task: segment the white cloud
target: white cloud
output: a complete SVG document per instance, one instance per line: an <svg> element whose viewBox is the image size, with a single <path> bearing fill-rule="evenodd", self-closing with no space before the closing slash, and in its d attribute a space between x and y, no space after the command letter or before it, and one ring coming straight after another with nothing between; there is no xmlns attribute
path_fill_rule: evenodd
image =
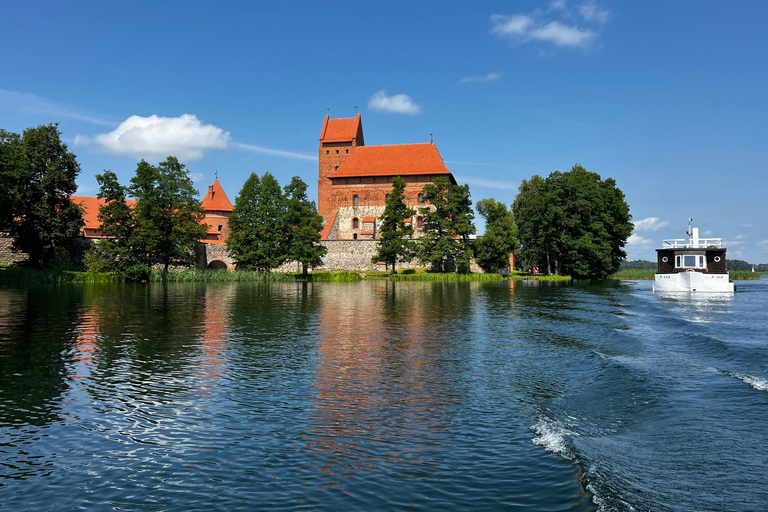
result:
<svg viewBox="0 0 768 512"><path fill-rule="evenodd" d="M388 96L385 90L380 90L370 97L368 103L368 108L374 111L399 114L414 115L420 113L421 107L413 102L410 96L403 94L399 94Z"/></svg>
<svg viewBox="0 0 768 512"><path fill-rule="evenodd" d="M752 224L744 224L740 227L745 228L752 228L755 226Z"/></svg>
<svg viewBox="0 0 768 512"><path fill-rule="evenodd" d="M79 135L75 136L75 144L90 147L107 153L133 156L138 158L160 159L172 154L182 160L198 160L202 158L204 151L212 149L226 149L230 141L230 134L213 125L205 125L194 115L184 114L178 117L162 117L155 115L144 117L133 115L121 123L114 131L90 137Z"/></svg>
<svg viewBox="0 0 768 512"><path fill-rule="evenodd" d="M757 243L757 245L762 246L768 246L768 239L764 240L763 240Z"/></svg>
<svg viewBox="0 0 768 512"><path fill-rule="evenodd" d="M550 5L550 9L553 10L564 10L566 7L566 2L563 0L554 0Z"/></svg>
<svg viewBox="0 0 768 512"><path fill-rule="evenodd" d="M495 72L485 75L478 75L462 78L458 83L481 82L488 82L497 80L502 77L502 72Z"/></svg>
<svg viewBox="0 0 768 512"><path fill-rule="evenodd" d="M268 148L260 146L249 144L233 142L231 146L235 148L256 153L268 155L302 160L317 161L319 157L316 155L310 155L302 153L290 151Z"/></svg>
<svg viewBox="0 0 768 512"><path fill-rule="evenodd" d="M600 24L604 24L610 19L610 12L597 6L595 1L590 0L583 3L578 7L578 9L583 18L588 21L594 21Z"/></svg>
<svg viewBox="0 0 768 512"><path fill-rule="evenodd" d="M577 27L568 26L558 21L552 21L544 26L536 29L529 32L529 36L534 39L551 42L557 46L586 46L597 34L589 29L580 29Z"/></svg>
<svg viewBox="0 0 768 512"><path fill-rule="evenodd" d="M634 221L635 231L658 231L668 226L670 222L664 221L660 221L658 217L649 217L635 222Z"/></svg>
<svg viewBox="0 0 768 512"><path fill-rule="evenodd" d="M490 19L492 26L491 33L501 38L525 37L529 29L534 23L532 17L522 14L509 15L493 14Z"/></svg>
<svg viewBox="0 0 768 512"><path fill-rule="evenodd" d="M48 99L32 94L0 89L0 110L20 112L26 114L45 116L51 118L51 121L57 121L63 118L74 119L104 126L116 126L114 122L92 115L81 108L73 105L68 105Z"/></svg>
<svg viewBox="0 0 768 512"><path fill-rule="evenodd" d="M742 234L738 234L735 238L737 240L743 240L747 238L748 237Z"/></svg>
<svg viewBox="0 0 768 512"><path fill-rule="evenodd" d="M636 247L647 247L653 245L654 241L636 234L631 234L626 243L627 246Z"/></svg>
<svg viewBox="0 0 768 512"><path fill-rule="evenodd" d="M701 233L703 234L701 235L706 236L710 236L714 233L710 230L707 230Z"/></svg>
<svg viewBox="0 0 768 512"><path fill-rule="evenodd" d="M573 19L577 10L585 22L596 28L606 23L610 17L610 12L604 9L599 8L595 2L590 0L581 4L576 9L568 9L565 2L561 0L556 0L545 10L537 9L530 13L517 13L509 15L499 14L494 14L490 17L491 33L497 37L508 41L514 44L520 44L533 41L550 43L558 47L587 47L598 37L598 32L592 28L578 26L571 24L567 24L563 21Z"/></svg>
<svg viewBox="0 0 768 512"><path fill-rule="evenodd" d="M190 173L190 178L192 179L193 183L197 183L202 182L205 178L205 176L201 173Z"/></svg>

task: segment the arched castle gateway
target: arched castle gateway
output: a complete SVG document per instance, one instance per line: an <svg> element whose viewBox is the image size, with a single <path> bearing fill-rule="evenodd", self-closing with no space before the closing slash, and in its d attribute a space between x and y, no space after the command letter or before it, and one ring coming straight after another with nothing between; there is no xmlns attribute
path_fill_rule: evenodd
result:
<svg viewBox="0 0 768 512"><path fill-rule="evenodd" d="M407 205L416 209L423 204L422 188L438 176L445 176L455 185L455 178L446 167L434 143L426 143L366 146L364 142L361 114L353 118L331 119L326 115L323 122L319 142L318 211L325 221L325 228L322 234L323 240L375 240L378 236L379 218L384 211L386 198L392 188L392 179L396 176L402 176L406 182L405 199ZM421 219L418 213L410 221L418 230Z"/></svg>

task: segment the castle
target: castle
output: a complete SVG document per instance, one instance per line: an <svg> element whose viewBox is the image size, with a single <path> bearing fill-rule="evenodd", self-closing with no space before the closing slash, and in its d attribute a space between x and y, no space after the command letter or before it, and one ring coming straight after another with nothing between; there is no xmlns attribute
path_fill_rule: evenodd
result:
<svg viewBox="0 0 768 512"><path fill-rule="evenodd" d="M424 205L423 186L439 176L444 176L454 185L457 181L446 167L435 145L428 143L365 146L361 115L351 118L332 119L325 115L319 139L318 192L318 211L326 223L320 237L328 250L323 265L323 269L358 270L383 267L369 263L376 251L379 223L395 176L401 176L406 181L405 203L416 210ZM199 267L235 270L235 263L226 252L226 240L229 234L228 219L234 207L216 178L201 201L205 215L202 221L206 226L206 236L199 243ZM99 228L98 211L105 200L86 196L71 196L72 200L83 207L84 226L80 232L85 242L104 237ZM0 259L9 263L25 259L25 255L11 251L9 238L1 238L0 243ZM408 220L417 232L422 226L422 216L418 213ZM128 199L129 206L136 202Z"/></svg>
<svg viewBox="0 0 768 512"><path fill-rule="evenodd" d="M451 183L456 184L455 178L446 167L435 145L430 143L365 146L361 118L358 113L354 118L331 119L325 115L319 139L318 211L325 221L325 228L322 235L323 240L375 240L380 216L384 210L386 198L392 189L392 179L396 176L402 176L406 182L405 203L415 209L424 205L423 186L439 176L447 177ZM417 214L408 221L418 230L421 226L421 215Z"/></svg>

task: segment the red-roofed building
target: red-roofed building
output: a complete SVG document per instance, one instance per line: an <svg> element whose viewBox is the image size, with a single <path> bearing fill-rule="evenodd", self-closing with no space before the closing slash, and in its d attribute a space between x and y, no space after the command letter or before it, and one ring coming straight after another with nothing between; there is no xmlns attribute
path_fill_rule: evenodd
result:
<svg viewBox="0 0 768 512"><path fill-rule="evenodd" d="M82 235L86 238L104 238L103 233L98 229L101 224L98 218L99 210L106 202L104 199L99 199L95 197L83 196L70 196L72 202L81 206L83 210L83 215L84 225L81 231ZM133 207L135 200L125 200L129 207Z"/></svg>
<svg viewBox="0 0 768 512"><path fill-rule="evenodd" d="M422 188L437 176L445 176L455 185L455 179L444 163L435 145L430 143L365 146L360 113L354 118L332 119L325 115L319 141L318 213L325 218L326 223L333 223L323 233L323 239L376 239L378 218L383 212L387 196L392 190L392 179L396 176L402 176L406 182L405 199L407 205L416 208L423 204ZM417 213L416 220L420 220Z"/></svg>
<svg viewBox="0 0 768 512"><path fill-rule="evenodd" d="M232 205L218 180L219 179L215 179L212 185L208 186L208 190L201 203L205 213L204 223L207 225L207 233L204 242L223 243L229 235L228 219L234 209Z"/></svg>
<svg viewBox="0 0 768 512"><path fill-rule="evenodd" d="M220 183L216 178L201 202L203 208L205 212L205 216L202 222L207 226L206 238L201 240L201 242L217 244L223 244L229 234L228 219L234 209ZM81 232L85 238L104 238L103 233L98 229L101 223L98 218L99 208L105 204L105 200L86 196L71 196L71 200L83 208L84 225ZM136 201L128 199L126 203L132 208Z"/></svg>

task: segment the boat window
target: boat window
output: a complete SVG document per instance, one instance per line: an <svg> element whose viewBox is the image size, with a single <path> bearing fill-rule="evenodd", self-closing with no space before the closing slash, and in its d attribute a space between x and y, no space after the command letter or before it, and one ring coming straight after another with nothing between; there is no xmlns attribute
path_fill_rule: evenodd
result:
<svg viewBox="0 0 768 512"><path fill-rule="evenodd" d="M692 255L685 255L684 257L683 255L684 265L682 266L689 267L695 267L696 265L696 257Z"/></svg>
<svg viewBox="0 0 768 512"><path fill-rule="evenodd" d="M704 256L699 256L699 267L705 267Z"/></svg>
<svg viewBox="0 0 768 512"><path fill-rule="evenodd" d="M677 256L676 257L676 267L681 267L681 256L679 255Z"/></svg>

